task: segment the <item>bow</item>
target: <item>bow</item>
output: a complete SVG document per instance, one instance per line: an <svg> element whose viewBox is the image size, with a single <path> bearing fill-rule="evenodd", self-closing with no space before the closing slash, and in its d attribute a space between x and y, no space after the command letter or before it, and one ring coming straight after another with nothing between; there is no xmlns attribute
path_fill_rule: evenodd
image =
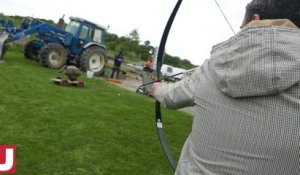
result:
<svg viewBox="0 0 300 175"><path fill-rule="evenodd" d="M157 55L157 66L156 64L157 81L163 79L160 77L161 73L160 72L162 65L164 54L165 47L169 32L171 28L173 22L176 16L178 10L182 2L182 0L178 0L172 12L164 30L160 43ZM157 100L155 103L156 120L156 124L157 130L161 145L170 165L175 172L177 165L177 164L174 159L168 146L166 138L164 133L162 121L161 107L159 102ZM214 0L219 9L226 21L233 33L234 34L236 33L235 32L225 14L221 8L217 0ZM144 85L152 84L153 82L149 83Z"/></svg>
<svg viewBox="0 0 300 175"><path fill-rule="evenodd" d="M156 100L155 105L156 125L159 138L161 145L170 165L175 172L177 164L173 157L171 152L168 146L166 138L164 133L162 121L161 107L159 102L157 101ZM161 73L160 72L163 60L165 47L169 32L171 28L173 22L176 16L178 10L182 2L182 0L178 0L172 12L164 30L160 43L157 55L157 64L156 68L157 74L157 79L161 79L160 75Z"/></svg>

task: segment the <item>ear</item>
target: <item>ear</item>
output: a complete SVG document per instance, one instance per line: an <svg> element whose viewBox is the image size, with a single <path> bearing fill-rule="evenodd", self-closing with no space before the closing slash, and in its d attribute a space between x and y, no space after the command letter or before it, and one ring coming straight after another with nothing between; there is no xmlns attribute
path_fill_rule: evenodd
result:
<svg viewBox="0 0 300 175"><path fill-rule="evenodd" d="M255 14L252 16L252 20L261 20L260 17L260 15L259 14Z"/></svg>

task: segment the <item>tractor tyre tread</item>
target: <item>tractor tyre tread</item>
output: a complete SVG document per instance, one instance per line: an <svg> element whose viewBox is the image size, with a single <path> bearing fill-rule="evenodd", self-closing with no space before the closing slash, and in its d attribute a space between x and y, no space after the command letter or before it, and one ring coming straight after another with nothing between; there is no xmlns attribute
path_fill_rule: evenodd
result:
<svg viewBox="0 0 300 175"><path fill-rule="evenodd" d="M25 45L23 50L24 56L27 59L38 60L39 49L34 46L33 42L42 42L38 40L32 40L28 42Z"/></svg>
<svg viewBox="0 0 300 175"><path fill-rule="evenodd" d="M104 63L103 67L100 71L96 72L93 74L97 76L100 75L104 72L105 68L106 63L107 65L107 59L105 51L106 50L98 46L92 46L83 51L83 52L81 56L80 65L81 70L85 72L89 70L90 70L89 61L89 60L94 53L100 53L102 57L100 58L104 59Z"/></svg>
<svg viewBox="0 0 300 175"><path fill-rule="evenodd" d="M66 62L67 58L67 54L64 47L62 45L55 43L50 43L46 45L40 50L39 54L38 58L39 57L40 62L43 66L55 69L58 69L64 66ZM59 65L52 65L50 61L49 60L49 54L53 51L59 52L62 55L63 59L60 63Z"/></svg>

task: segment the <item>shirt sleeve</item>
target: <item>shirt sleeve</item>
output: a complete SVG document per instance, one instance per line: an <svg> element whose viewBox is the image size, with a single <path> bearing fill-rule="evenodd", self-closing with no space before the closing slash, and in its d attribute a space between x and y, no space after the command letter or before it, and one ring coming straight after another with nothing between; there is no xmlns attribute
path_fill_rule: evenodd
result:
<svg viewBox="0 0 300 175"><path fill-rule="evenodd" d="M194 97L197 85L199 81L197 81L198 75L199 77L199 68L195 70L195 71L192 75L184 78L182 80L175 83L168 83L170 84L162 83L156 90L154 96L159 102L168 108L172 109L176 109L191 106L195 105L194 104Z"/></svg>

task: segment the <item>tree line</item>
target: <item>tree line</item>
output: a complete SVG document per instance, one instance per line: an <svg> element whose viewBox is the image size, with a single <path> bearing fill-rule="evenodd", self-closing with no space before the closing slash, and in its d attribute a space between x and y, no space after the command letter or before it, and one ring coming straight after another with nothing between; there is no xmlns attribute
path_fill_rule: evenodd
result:
<svg viewBox="0 0 300 175"><path fill-rule="evenodd" d="M148 40L142 43L141 42L139 36L138 30L137 29L133 29L128 35L129 36L123 36L119 37L118 35L112 33L106 32L105 42L111 56L112 55L116 54L120 51L123 51L125 54L125 59L127 58L132 61L145 61L150 58L151 58L154 52L155 48L156 47L152 46L150 41ZM181 59L180 57L176 56L172 56L167 53L165 53L164 60L164 64L166 64L185 69L190 69L196 67L196 65L193 65L189 60L185 59Z"/></svg>

